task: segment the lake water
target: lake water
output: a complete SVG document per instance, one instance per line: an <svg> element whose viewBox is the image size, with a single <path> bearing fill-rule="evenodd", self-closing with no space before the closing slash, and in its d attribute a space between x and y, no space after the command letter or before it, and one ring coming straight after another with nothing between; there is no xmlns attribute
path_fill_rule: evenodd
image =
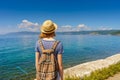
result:
<svg viewBox="0 0 120 80"><path fill-rule="evenodd" d="M120 52L120 36L101 35L57 35L56 39L58 39L61 41L62 41L64 48L63 60L64 68L66 68L82 63L107 57L115 54L119 52ZM0 39L0 80L9 80L9 79L14 77L23 75L24 74L30 73L34 71L35 73L35 51L34 53L35 44L38 38L38 35L25 35L23 36L1 36Z"/></svg>

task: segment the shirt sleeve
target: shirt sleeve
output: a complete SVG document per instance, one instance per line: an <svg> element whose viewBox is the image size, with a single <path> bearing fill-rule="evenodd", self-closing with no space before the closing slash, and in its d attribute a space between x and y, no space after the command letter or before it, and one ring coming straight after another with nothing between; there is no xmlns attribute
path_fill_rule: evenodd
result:
<svg viewBox="0 0 120 80"><path fill-rule="evenodd" d="M35 52L39 52L38 42L37 40L35 47Z"/></svg>
<svg viewBox="0 0 120 80"><path fill-rule="evenodd" d="M63 54L64 53L63 46L61 42L60 41L57 47L57 53L59 54Z"/></svg>

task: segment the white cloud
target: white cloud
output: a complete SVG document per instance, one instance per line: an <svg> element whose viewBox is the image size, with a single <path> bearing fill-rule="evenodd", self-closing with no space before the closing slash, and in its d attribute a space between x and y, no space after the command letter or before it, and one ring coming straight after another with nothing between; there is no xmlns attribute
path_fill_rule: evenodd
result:
<svg viewBox="0 0 120 80"><path fill-rule="evenodd" d="M108 27L104 27L102 26L98 28L94 29L96 28L91 28L88 26L84 24L79 24L79 25L75 27L70 25L66 25L59 27L58 26L57 32L64 32L77 31L83 31L96 30L112 30L112 28ZM41 24L31 22L27 20L22 20L22 23L18 24L19 29L20 28L27 29L31 31L39 31L40 25Z"/></svg>
<svg viewBox="0 0 120 80"><path fill-rule="evenodd" d="M102 27L98 28L98 30L112 30L114 28L106 27L100 26Z"/></svg>
<svg viewBox="0 0 120 80"><path fill-rule="evenodd" d="M79 24L78 27L81 28L88 27L84 24Z"/></svg>
<svg viewBox="0 0 120 80"><path fill-rule="evenodd" d="M64 28L72 28L72 26L70 25L65 25L60 27Z"/></svg>
<svg viewBox="0 0 120 80"><path fill-rule="evenodd" d="M27 29L31 31L35 31L39 30L40 25L38 23L34 23L27 20L22 20L22 23L18 24L19 29L20 28L23 28Z"/></svg>
<svg viewBox="0 0 120 80"><path fill-rule="evenodd" d="M57 31L59 32L63 32L76 31L81 31L90 30L92 29L84 24L79 24L78 26L74 27L70 25L66 25L59 27Z"/></svg>
<svg viewBox="0 0 120 80"><path fill-rule="evenodd" d="M91 30L91 28L84 24L79 24L77 27L78 30L79 28L79 31L84 30Z"/></svg>
<svg viewBox="0 0 120 80"><path fill-rule="evenodd" d="M72 26L70 25L63 25L65 26L58 27L57 32L67 32L71 30Z"/></svg>
<svg viewBox="0 0 120 80"><path fill-rule="evenodd" d="M63 25L65 26L58 27L57 32L67 32L72 31L72 28L74 28L70 25Z"/></svg>

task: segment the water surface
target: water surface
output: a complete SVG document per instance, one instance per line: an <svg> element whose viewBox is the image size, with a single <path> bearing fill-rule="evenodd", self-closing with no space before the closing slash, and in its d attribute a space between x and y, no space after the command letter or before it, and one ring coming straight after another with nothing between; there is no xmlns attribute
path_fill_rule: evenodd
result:
<svg viewBox="0 0 120 80"><path fill-rule="evenodd" d="M64 47L63 60L64 68L70 67L78 64L90 61L99 59L108 57L109 56L113 55L119 52L120 52L120 44L119 46L120 40L120 36L101 35L57 35L56 39L62 41ZM21 36L0 36L0 80L8 80L16 76L20 76L24 74L30 73L34 71L35 71L35 51L34 53L35 44L38 39L38 35L23 35Z"/></svg>

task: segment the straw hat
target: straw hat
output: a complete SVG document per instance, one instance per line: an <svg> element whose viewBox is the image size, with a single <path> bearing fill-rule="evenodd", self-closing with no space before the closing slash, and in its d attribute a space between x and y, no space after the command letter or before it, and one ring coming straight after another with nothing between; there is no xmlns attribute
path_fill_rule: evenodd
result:
<svg viewBox="0 0 120 80"><path fill-rule="evenodd" d="M49 33L55 32L56 28L57 30L57 25L50 20L46 20L45 23L44 21L40 29L42 33L51 34Z"/></svg>

